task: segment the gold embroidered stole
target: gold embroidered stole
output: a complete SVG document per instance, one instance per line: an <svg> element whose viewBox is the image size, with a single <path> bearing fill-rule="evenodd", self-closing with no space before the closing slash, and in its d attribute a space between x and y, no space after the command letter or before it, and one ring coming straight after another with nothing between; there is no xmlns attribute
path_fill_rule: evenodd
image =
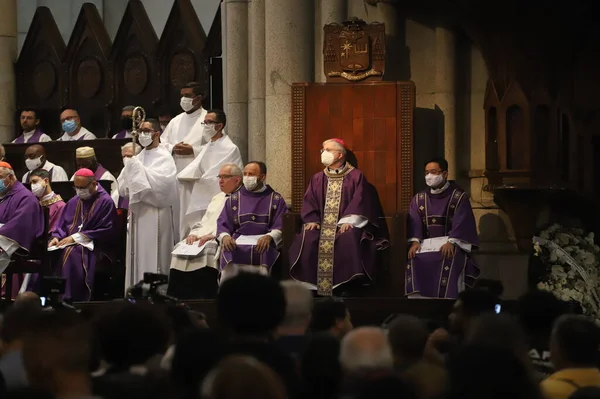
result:
<svg viewBox="0 0 600 399"><path fill-rule="evenodd" d="M42 201L40 201L40 205L44 207L47 207L57 202L62 201L63 201L60 195L56 195L50 199Z"/></svg>
<svg viewBox="0 0 600 399"><path fill-rule="evenodd" d="M332 296L333 284L334 250L337 225L339 218L339 211L344 177L354 168L347 163L347 167L340 173L330 173L326 168L324 172L328 180L324 208L320 228L320 233L318 253L317 286L317 294L324 296Z"/></svg>

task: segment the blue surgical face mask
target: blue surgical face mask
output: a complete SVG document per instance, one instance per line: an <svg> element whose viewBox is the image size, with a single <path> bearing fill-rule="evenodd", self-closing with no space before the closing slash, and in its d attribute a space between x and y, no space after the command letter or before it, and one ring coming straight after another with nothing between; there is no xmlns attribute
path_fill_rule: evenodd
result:
<svg viewBox="0 0 600 399"><path fill-rule="evenodd" d="M65 120L62 124L62 128L64 132L68 133L72 133L73 132L77 129L77 125L75 121L71 120Z"/></svg>
<svg viewBox="0 0 600 399"><path fill-rule="evenodd" d="M6 189L5 179L0 179L0 193L4 192Z"/></svg>

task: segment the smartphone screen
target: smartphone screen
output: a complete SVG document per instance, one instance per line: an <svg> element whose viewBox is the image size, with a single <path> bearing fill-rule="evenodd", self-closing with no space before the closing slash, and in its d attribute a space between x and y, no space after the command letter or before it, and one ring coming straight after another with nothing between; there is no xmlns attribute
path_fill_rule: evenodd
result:
<svg viewBox="0 0 600 399"><path fill-rule="evenodd" d="M47 306L46 305L46 297L40 297L41 305L43 307Z"/></svg>
<svg viewBox="0 0 600 399"><path fill-rule="evenodd" d="M496 304L495 307L495 312L496 314L500 314L501 310L501 306L500 304Z"/></svg>

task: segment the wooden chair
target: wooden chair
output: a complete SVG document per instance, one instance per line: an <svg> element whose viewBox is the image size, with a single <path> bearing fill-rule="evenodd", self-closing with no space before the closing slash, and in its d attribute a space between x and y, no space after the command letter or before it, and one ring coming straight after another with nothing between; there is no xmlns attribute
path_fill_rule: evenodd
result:
<svg viewBox="0 0 600 399"><path fill-rule="evenodd" d="M7 300L11 299L13 284L13 275L21 275L29 273L37 273L41 277L52 274L52 266L51 257L47 250L49 238L49 209L43 206L44 218L44 233L38 238L34 242L28 255L24 256L15 253L12 257L9 265L4 272L5 278L3 299Z"/></svg>
<svg viewBox="0 0 600 399"><path fill-rule="evenodd" d="M118 208L116 222L117 226L115 230L119 233L116 240L114 249L108 253L100 253L97 261L95 271L93 292L92 296L93 300L110 300L123 297L124 291L126 260L128 209Z"/></svg>

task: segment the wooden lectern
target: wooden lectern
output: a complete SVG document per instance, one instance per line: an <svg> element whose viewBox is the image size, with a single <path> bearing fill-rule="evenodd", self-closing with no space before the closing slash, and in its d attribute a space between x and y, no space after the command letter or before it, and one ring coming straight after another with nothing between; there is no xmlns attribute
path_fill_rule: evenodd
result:
<svg viewBox="0 0 600 399"><path fill-rule="evenodd" d="M415 90L413 82L383 82L385 59L385 25L378 23L366 24L363 20L353 19L342 24L329 24L324 27L324 54L327 83L294 83L292 91L292 213L286 216L284 231L284 260L288 260L287 249L301 226L300 211L305 190L311 177L322 169L319 152L324 140L335 137L343 139L356 158L356 165L378 192L390 233L391 248L381 257L370 295L382 297L404 297L404 261L406 257L406 216L413 193L413 117Z"/></svg>

